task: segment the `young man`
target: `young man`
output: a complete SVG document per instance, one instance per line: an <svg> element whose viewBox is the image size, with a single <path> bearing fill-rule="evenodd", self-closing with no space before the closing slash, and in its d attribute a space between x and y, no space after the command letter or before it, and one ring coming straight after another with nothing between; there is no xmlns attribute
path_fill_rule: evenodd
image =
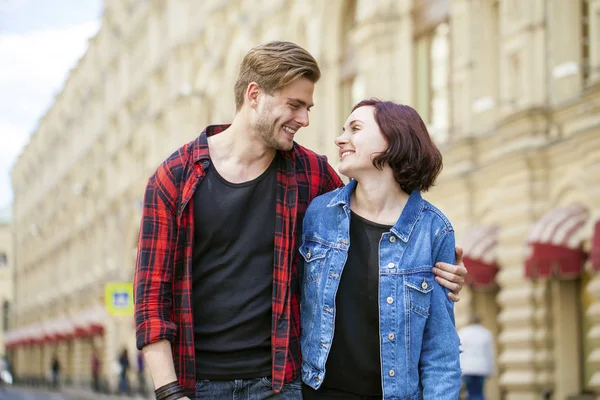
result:
<svg viewBox="0 0 600 400"><path fill-rule="evenodd" d="M232 399L234 393L245 393L244 398L301 399L300 373L301 364L300 345L298 242L304 213L312 198L342 186L342 182L325 158L295 143L293 138L299 129L309 125L309 111L313 104L314 85L321 76L316 60L305 50L290 42L271 42L252 49L243 59L235 89L236 114L231 125L209 126L193 141L185 145L166 160L149 180L145 194L134 283L136 305L137 347L142 349L153 379L158 399L195 398ZM457 265L441 264L436 267L439 282L455 292L451 297L456 301L466 273L458 250Z"/></svg>

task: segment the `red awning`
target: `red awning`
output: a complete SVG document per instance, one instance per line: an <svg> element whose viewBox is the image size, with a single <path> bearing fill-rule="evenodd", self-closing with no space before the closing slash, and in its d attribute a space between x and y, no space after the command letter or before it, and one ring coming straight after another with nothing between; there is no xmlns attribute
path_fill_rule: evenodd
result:
<svg viewBox="0 0 600 400"><path fill-rule="evenodd" d="M576 277L581 273L586 256L581 246L582 240L579 234L589 217L588 211L581 205L575 204L565 207L556 208L546 213L531 229L528 239L528 254L525 261L525 275L530 278L541 278L555 275L562 278Z"/></svg>
<svg viewBox="0 0 600 400"><path fill-rule="evenodd" d="M104 334L104 325L108 315L103 306L85 310L74 316L54 319L41 324L35 324L11 330L5 333L5 347L12 348L25 345L30 345L48 343L54 343L70 339L74 337L90 337Z"/></svg>
<svg viewBox="0 0 600 400"><path fill-rule="evenodd" d="M108 315L104 306L98 307L87 309L76 315L74 319L75 327L75 337L90 337L104 334L104 325Z"/></svg>
<svg viewBox="0 0 600 400"><path fill-rule="evenodd" d="M591 267L592 271L600 271L600 220L597 220L594 226L594 232L591 245L590 254Z"/></svg>
<svg viewBox="0 0 600 400"><path fill-rule="evenodd" d="M40 342L43 336L43 328L41 324L36 324L14 329L6 332L4 336L5 344L6 348L11 348L16 347L22 345L32 345Z"/></svg>
<svg viewBox="0 0 600 400"><path fill-rule="evenodd" d="M73 337L74 330L74 326L72 322L69 318L65 317L57 319L45 323L44 327L44 331L42 341L45 343L54 343L69 339Z"/></svg>
<svg viewBox="0 0 600 400"><path fill-rule="evenodd" d="M490 288L495 286L495 277L499 269L496 260L496 250L499 227L494 225L486 225L473 228L466 233L462 238L462 244L464 252L463 261L468 271L466 278L466 283L471 286L477 288Z"/></svg>

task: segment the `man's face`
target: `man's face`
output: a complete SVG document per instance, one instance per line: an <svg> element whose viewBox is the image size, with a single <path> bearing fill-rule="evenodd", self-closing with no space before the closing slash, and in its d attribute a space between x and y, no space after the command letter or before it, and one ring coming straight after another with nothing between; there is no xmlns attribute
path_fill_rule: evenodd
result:
<svg viewBox="0 0 600 400"><path fill-rule="evenodd" d="M298 130L309 125L309 112L313 104L314 83L309 80L304 78L300 78L275 92L273 96L263 93L260 96L257 111L257 116L253 124L254 131L264 142L267 145L273 148L286 151L292 149L294 137Z"/></svg>

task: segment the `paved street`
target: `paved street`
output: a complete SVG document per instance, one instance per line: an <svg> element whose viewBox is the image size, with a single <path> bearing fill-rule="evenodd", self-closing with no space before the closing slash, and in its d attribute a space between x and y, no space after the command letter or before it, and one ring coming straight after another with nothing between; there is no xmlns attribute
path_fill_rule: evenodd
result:
<svg viewBox="0 0 600 400"><path fill-rule="evenodd" d="M0 400L144 400L149 399L138 396L133 396L131 397L114 395L98 394L87 390L70 388L63 388L60 392L56 392L45 389L34 389L15 387L9 388L0 388Z"/></svg>
<svg viewBox="0 0 600 400"><path fill-rule="evenodd" d="M70 398L60 393L46 392L39 390L25 390L21 388L0 388L0 400L70 400Z"/></svg>

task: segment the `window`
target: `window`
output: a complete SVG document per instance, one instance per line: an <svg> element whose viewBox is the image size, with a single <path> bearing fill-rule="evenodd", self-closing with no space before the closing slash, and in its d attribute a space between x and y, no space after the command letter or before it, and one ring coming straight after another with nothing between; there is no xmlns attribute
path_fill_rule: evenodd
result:
<svg viewBox="0 0 600 400"><path fill-rule="evenodd" d="M416 39L416 99L415 103L418 111L428 126L430 134L439 142L447 141L450 122L449 82L450 74L450 31L448 22L443 22L438 25L429 33Z"/></svg>
<svg viewBox="0 0 600 400"><path fill-rule="evenodd" d="M446 141L449 125L449 86L450 64L449 27L448 23L442 23L435 29L432 41L430 53L431 61L431 109L430 128L432 135L442 141Z"/></svg>
<svg viewBox="0 0 600 400"><path fill-rule="evenodd" d="M8 261L6 253L0 253L0 267L4 267L8 265Z"/></svg>
<svg viewBox="0 0 600 400"><path fill-rule="evenodd" d="M424 0L415 3L412 13L414 22L413 27L413 33L415 49L415 102L416 108L427 125L431 136L438 142L447 141L450 124L450 107L449 88L451 67L450 50L450 27L448 22L450 15L450 0Z"/></svg>
<svg viewBox="0 0 600 400"><path fill-rule="evenodd" d="M591 66L590 53L590 31L589 8L589 2L586 0L581 0L581 16L582 38L581 42L582 50L583 82L585 86L585 84L589 78Z"/></svg>
<svg viewBox="0 0 600 400"><path fill-rule="evenodd" d="M10 305L9 301L5 300L3 304L2 315L3 331L7 331L9 328L9 313Z"/></svg>
<svg viewBox="0 0 600 400"><path fill-rule="evenodd" d="M516 52L509 56L508 75L508 83L509 95L508 102L511 107L515 107L518 103L521 98L522 94L521 69L521 63L519 54Z"/></svg>

